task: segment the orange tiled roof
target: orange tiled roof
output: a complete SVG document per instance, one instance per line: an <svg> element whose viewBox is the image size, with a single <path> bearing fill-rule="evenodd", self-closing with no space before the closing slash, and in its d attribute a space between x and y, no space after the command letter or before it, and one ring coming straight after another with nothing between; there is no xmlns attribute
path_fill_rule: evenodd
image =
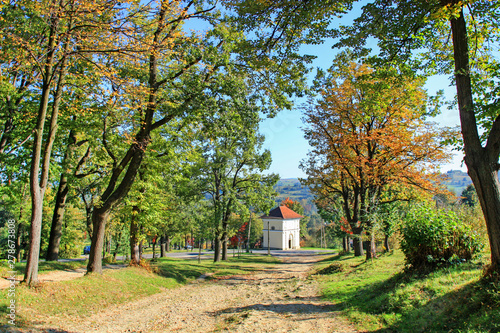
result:
<svg viewBox="0 0 500 333"><path fill-rule="evenodd" d="M272 209L266 217L266 215L259 217L261 218L274 219L292 219L303 218L304 216L298 214L292 210L285 206L279 206L279 207Z"/></svg>

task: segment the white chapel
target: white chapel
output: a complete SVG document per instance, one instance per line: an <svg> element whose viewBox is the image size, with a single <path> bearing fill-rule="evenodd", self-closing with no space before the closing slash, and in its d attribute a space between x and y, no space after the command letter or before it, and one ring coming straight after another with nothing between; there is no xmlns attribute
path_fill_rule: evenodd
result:
<svg viewBox="0 0 500 333"><path fill-rule="evenodd" d="M261 216L263 223L263 247L264 249L268 248L268 242L270 249L279 249L281 250L296 249L300 248L300 219L304 217L285 206L280 206L271 210L268 215Z"/></svg>

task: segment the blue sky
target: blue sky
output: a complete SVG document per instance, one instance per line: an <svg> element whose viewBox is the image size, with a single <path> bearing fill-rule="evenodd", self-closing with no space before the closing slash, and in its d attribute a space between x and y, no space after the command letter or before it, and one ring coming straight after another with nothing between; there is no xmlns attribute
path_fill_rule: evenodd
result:
<svg viewBox="0 0 500 333"><path fill-rule="evenodd" d="M279 174L281 178L298 178L307 176L299 168L300 161L306 158L310 147L301 130L303 126L300 105L307 101L303 99L295 99L295 109L288 111L281 111L274 119L266 119L261 123L260 130L266 137L264 148L271 151L273 161L269 172ZM328 40L322 45L309 45L304 48L304 53L317 56L311 67L325 69L329 68L337 51L330 49L334 41ZM450 85L450 79L445 76L430 77L426 85L429 95L433 95L440 89L444 90L446 100L453 100L456 93L456 88ZM445 106L434 120L441 126L453 127L459 125L459 114L457 109L451 111ZM366 1L355 2L353 10L343 17L329 25L333 27L339 23L346 25L350 24L357 17L361 14L361 8ZM450 170L459 170L466 171L466 166L462 164L463 154L456 152L452 162L441 166L441 173ZM373 49L377 48L375 40L369 46ZM310 79L314 77L316 70L310 72Z"/></svg>
<svg viewBox="0 0 500 333"><path fill-rule="evenodd" d="M277 173L282 178L297 178L306 176L299 168L300 161L306 158L309 147L308 143L304 138L302 130L303 124L301 120L302 116L299 106L307 101L303 99L295 99L295 109L289 111L285 110L280 112L275 118L265 120L261 123L260 131L266 138L264 148L271 151L273 161L268 173ZM330 40L321 45L308 45L304 47L304 53L315 55L317 59L312 63L313 68L319 67L325 69L330 67L336 51L331 49L332 41ZM429 95L433 95L437 90L443 89L447 100L453 99L456 92L454 87L450 87L450 80L446 77L434 77L428 80L427 86ZM441 113L434 121L443 126L455 126L459 124L458 110L449 110L444 106ZM331 23L330 27L334 27L340 23L348 25L361 14L361 8L367 1L354 2L354 8L347 15ZM449 170L467 170L461 161L463 157L457 153L452 163L441 166L441 171L445 172ZM201 24L206 24L196 19L192 24L199 29ZM311 80L317 71L313 70L310 74ZM376 49L374 41L371 48Z"/></svg>

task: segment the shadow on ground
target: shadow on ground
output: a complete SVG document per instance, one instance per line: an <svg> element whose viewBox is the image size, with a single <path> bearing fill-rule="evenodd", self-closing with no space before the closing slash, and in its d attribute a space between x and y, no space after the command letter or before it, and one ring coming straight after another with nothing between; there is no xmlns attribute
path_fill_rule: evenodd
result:
<svg viewBox="0 0 500 333"><path fill-rule="evenodd" d="M383 321L385 316L390 316L398 319L392 319L390 324L386 322L387 328L370 331L373 332L500 332L500 296L496 290L497 296L493 295L491 291L484 291L488 287L481 281L471 283L438 297L434 296L432 290L426 290L425 286L420 289L419 299L409 299L393 297L389 301L389 295L398 293L398 290L426 276L426 274L418 274L401 272L382 282L372 284L342 294L342 301L335 305L336 310L352 310L375 316ZM458 272L478 269L473 265L464 265L457 268ZM487 322L487 327L481 327ZM330 299L336 296L331 295Z"/></svg>
<svg viewBox="0 0 500 333"><path fill-rule="evenodd" d="M267 311L279 314L315 314L326 313L334 311L335 307L331 305L319 304L313 304L313 302L321 302L320 297L297 297L294 299L290 299L290 301L284 304L280 303L272 304L274 303L267 304L261 303L240 307L233 307L224 309L214 312L210 312L210 315L217 316L224 314L232 314L251 311Z"/></svg>

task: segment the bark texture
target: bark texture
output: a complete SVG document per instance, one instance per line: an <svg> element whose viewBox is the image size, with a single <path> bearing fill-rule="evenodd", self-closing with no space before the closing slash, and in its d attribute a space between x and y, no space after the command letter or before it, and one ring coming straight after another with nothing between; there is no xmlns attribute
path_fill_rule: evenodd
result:
<svg viewBox="0 0 500 333"><path fill-rule="evenodd" d="M465 159L469 174L474 184L485 219L488 233L491 251L491 268L495 271L500 271L500 186L498 178L500 146L500 116L495 119L485 147L481 143L478 131L473 100L470 72L467 28L462 9L459 16L451 19L451 25L453 41L455 66L455 76L462 134L464 143ZM451 4L458 4L455 0Z"/></svg>

